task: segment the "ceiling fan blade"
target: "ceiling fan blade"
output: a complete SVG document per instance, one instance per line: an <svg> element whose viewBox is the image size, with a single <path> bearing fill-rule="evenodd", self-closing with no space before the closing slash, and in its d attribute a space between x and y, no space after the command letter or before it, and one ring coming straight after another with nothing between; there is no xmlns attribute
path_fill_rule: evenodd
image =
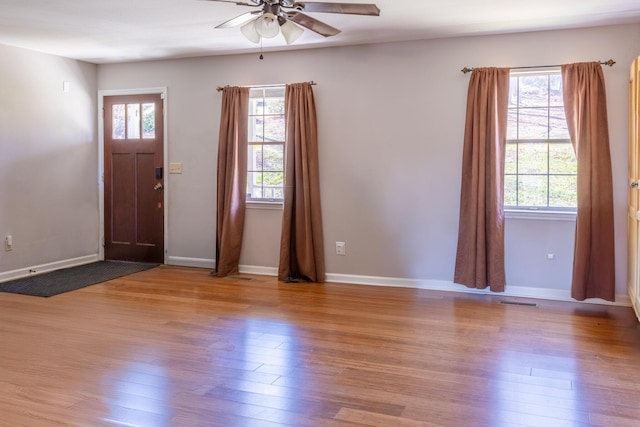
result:
<svg viewBox="0 0 640 427"><path fill-rule="evenodd" d="M248 12L231 19L215 27L216 29L225 28L229 28L239 26L244 24L250 21L255 18L263 12L259 11L254 11L252 12Z"/></svg>
<svg viewBox="0 0 640 427"><path fill-rule="evenodd" d="M342 31L307 15L297 12L287 12L287 19L300 25L325 37L333 36L338 34Z"/></svg>
<svg viewBox="0 0 640 427"><path fill-rule="evenodd" d="M258 6L262 4L262 1L258 0L251 0L251 3L242 2L231 0L203 0L206 1L212 1L221 2L232 3L236 5L247 6L251 6L253 7Z"/></svg>
<svg viewBox="0 0 640 427"><path fill-rule="evenodd" d="M341 3L321 2L294 2L291 7L299 11L308 12L316 12L333 13L378 16L380 15L380 9L374 4Z"/></svg>

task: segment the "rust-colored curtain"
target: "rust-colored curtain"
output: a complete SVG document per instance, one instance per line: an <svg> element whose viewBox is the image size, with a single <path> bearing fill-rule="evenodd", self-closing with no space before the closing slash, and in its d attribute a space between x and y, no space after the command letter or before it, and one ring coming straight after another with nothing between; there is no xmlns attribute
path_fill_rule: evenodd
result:
<svg viewBox="0 0 640 427"><path fill-rule="evenodd" d="M605 83L601 65L595 62L563 65L561 69L563 84L563 96L568 128L577 159L577 212L572 287L572 297L577 300L584 300L588 298L600 298L610 301L615 300L615 280L613 192L606 99Z"/></svg>
<svg viewBox="0 0 640 427"><path fill-rule="evenodd" d="M222 96L222 106L219 137L217 171L217 218L216 241L216 276L224 276L237 273L240 255L244 223L246 199L248 114L249 88L233 87L225 87Z"/></svg>
<svg viewBox="0 0 640 427"><path fill-rule="evenodd" d="M504 211L503 204L504 194L503 181L506 140L509 85L509 68L479 68L472 71L468 91L464 140L458 241L454 277L454 282L473 288L483 289L489 286L491 291L498 292L504 291L506 280L504 262Z"/></svg>
<svg viewBox="0 0 640 427"><path fill-rule="evenodd" d="M307 83L287 84L285 94L285 115L286 121L284 194L283 215L278 279L287 281L296 280L323 282L325 278L323 235L320 200L317 131L315 103L311 84Z"/></svg>

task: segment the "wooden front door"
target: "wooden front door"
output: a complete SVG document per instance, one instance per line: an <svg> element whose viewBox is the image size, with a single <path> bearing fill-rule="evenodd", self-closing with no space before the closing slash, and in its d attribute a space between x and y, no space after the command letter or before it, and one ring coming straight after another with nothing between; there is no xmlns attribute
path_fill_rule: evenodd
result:
<svg viewBox="0 0 640 427"><path fill-rule="evenodd" d="M639 74L640 70L640 57L633 62L630 72L629 103L629 136L628 159L628 224L628 253L627 284L629 295L640 318L640 278L639 269L640 265L638 257L640 256L639 246L640 242L639 236L640 204L639 186L640 172L640 148L640 134L639 130L640 122L639 114L640 90Z"/></svg>
<svg viewBox="0 0 640 427"><path fill-rule="evenodd" d="M163 155L163 103L160 94L111 96L104 98L104 175L105 259L160 263L164 262Z"/></svg>

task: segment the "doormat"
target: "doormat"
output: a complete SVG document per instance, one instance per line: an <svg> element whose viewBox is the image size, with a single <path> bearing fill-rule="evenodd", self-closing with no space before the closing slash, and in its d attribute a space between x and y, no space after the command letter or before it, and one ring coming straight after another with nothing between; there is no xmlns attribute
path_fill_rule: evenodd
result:
<svg viewBox="0 0 640 427"><path fill-rule="evenodd" d="M144 263L117 261L100 261L98 262L58 270L33 276L0 283L0 292L46 297L52 296L89 286L153 268L160 264L154 263Z"/></svg>

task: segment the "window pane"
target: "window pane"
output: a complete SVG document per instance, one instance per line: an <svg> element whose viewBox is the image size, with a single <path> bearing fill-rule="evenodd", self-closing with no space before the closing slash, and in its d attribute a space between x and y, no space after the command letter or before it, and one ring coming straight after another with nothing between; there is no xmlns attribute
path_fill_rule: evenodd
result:
<svg viewBox="0 0 640 427"><path fill-rule="evenodd" d="M549 109L549 138L554 139L568 139L570 138L567 124L566 119L564 107L554 107Z"/></svg>
<svg viewBox="0 0 640 427"><path fill-rule="evenodd" d="M282 172L284 169L284 145L263 145L263 170L268 171L275 171Z"/></svg>
<svg viewBox="0 0 640 427"><path fill-rule="evenodd" d="M519 76L519 103L520 107L548 107L548 76L544 75L540 75L538 76Z"/></svg>
<svg viewBox="0 0 640 427"><path fill-rule="evenodd" d="M518 106L518 77L516 76L511 76L510 78L509 97L509 102L508 106L509 108L513 108Z"/></svg>
<svg viewBox="0 0 640 427"><path fill-rule="evenodd" d="M263 163L263 149L262 145L248 145L248 171L262 171Z"/></svg>
<svg viewBox="0 0 640 427"><path fill-rule="evenodd" d="M517 174L517 152L518 144L514 143L507 143L505 151L505 174Z"/></svg>
<svg viewBox="0 0 640 427"><path fill-rule="evenodd" d="M125 104L117 104L112 106L112 139L125 139Z"/></svg>
<svg viewBox="0 0 640 427"><path fill-rule="evenodd" d="M248 172L247 189L247 198L252 199L259 199L263 197L262 184L263 179L262 172Z"/></svg>
<svg viewBox="0 0 640 427"><path fill-rule="evenodd" d="M284 116L264 116L264 138L265 142L283 142L285 139L285 135Z"/></svg>
<svg viewBox="0 0 640 427"><path fill-rule="evenodd" d="M547 176L542 176L520 175L518 182L518 206L547 207Z"/></svg>
<svg viewBox="0 0 640 427"><path fill-rule="evenodd" d="M519 112L518 139L548 139L548 108L521 108Z"/></svg>
<svg viewBox="0 0 640 427"><path fill-rule="evenodd" d="M547 143L520 143L518 146L518 172L521 174L548 174L548 158Z"/></svg>
<svg viewBox="0 0 640 427"><path fill-rule="evenodd" d="M263 116L253 116L249 118L248 141L251 142L262 142L264 138L264 121Z"/></svg>
<svg viewBox="0 0 640 427"><path fill-rule="evenodd" d="M283 172L265 172L263 175L263 195L262 197L270 199L283 199L283 190L282 192L283 184Z"/></svg>
<svg viewBox="0 0 640 427"><path fill-rule="evenodd" d="M127 104L127 139L140 139L140 104Z"/></svg>
<svg viewBox="0 0 640 427"><path fill-rule="evenodd" d="M553 74L549 76L549 105L553 107L556 106L563 106L562 81L561 76L558 72L558 74Z"/></svg>
<svg viewBox="0 0 640 427"><path fill-rule="evenodd" d="M249 149L247 196L248 200L261 201L283 200L284 143L285 136L284 115L284 102L285 86L275 86L274 87L254 88L250 89L250 108L248 130L248 137L250 142Z"/></svg>
<svg viewBox="0 0 640 427"><path fill-rule="evenodd" d="M249 108L249 115L262 115L263 113L263 109L264 103L261 95L260 94L260 98L254 99L250 99Z"/></svg>
<svg viewBox="0 0 640 427"><path fill-rule="evenodd" d="M569 143L553 143L549 145L549 173L554 174L577 174L577 163L572 145Z"/></svg>
<svg viewBox="0 0 640 427"><path fill-rule="evenodd" d="M549 176L549 206L554 207L577 207L577 181L576 176Z"/></svg>
<svg viewBox="0 0 640 427"><path fill-rule="evenodd" d="M504 205L509 206L517 206L517 175L505 175L504 180Z"/></svg>
<svg viewBox="0 0 640 427"><path fill-rule="evenodd" d="M518 139L518 111L513 109L508 110L507 127L507 139Z"/></svg>
<svg viewBox="0 0 640 427"><path fill-rule="evenodd" d="M284 98L280 97L276 97L274 98L265 98L265 110L264 114L270 115L274 115L278 114L280 115L284 115Z"/></svg>
<svg viewBox="0 0 640 427"><path fill-rule="evenodd" d="M142 118L143 122L142 124L143 128L143 138L155 138L155 128L156 130L155 121L155 103L146 103L142 104L143 116Z"/></svg>

